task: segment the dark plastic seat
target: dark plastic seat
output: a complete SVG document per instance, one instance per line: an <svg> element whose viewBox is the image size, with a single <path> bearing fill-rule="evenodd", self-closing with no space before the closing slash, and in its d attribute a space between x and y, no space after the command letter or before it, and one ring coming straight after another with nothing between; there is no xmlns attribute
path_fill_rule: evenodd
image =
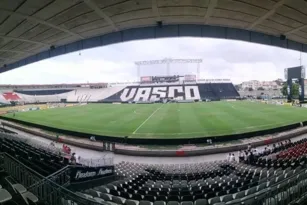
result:
<svg viewBox="0 0 307 205"><path fill-rule="evenodd" d="M111 194L114 196L119 196L119 192L113 189L111 189L110 191L110 195Z"/></svg>
<svg viewBox="0 0 307 205"><path fill-rule="evenodd" d="M166 202L164 201L156 201L152 204L155 205L166 205Z"/></svg>
<svg viewBox="0 0 307 205"><path fill-rule="evenodd" d="M191 195L186 195L181 197L181 201L193 201L194 199L195 198Z"/></svg>
<svg viewBox="0 0 307 205"><path fill-rule="evenodd" d="M155 197L151 195L145 195L144 198L145 202L146 201L154 202L155 201Z"/></svg>
<svg viewBox="0 0 307 205"><path fill-rule="evenodd" d="M179 202L177 201L170 201L166 204L169 205L179 205Z"/></svg>
<svg viewBox="0 0 307 205"><path fill-rule="evenodd" d="M131 195L129 193L125 192L121 192L120 195L120 196L124 198L129 199L131 198Z"/></svg>
<svg viewBox="0 0 307 205"><path fill-rule="evenodd" d="M198 195L194 195L194 200L203 199L205 199L205 195L203 194L196 194Z"/></svg>
<svg viewBox="0 0 307 205"><path fill-rule="evenodd" d="M158 195L156 198L157 201L167 201L167 196L163 195Z"/></svg>
<svg viewBox="0 0 307 205"><path fill-rule="evenodd" d="M131 199L140 201L141 199L142 201L142 195L138 194L132 194L132 195Z"/></svg>
<svg viewBox="0 0 307 205"><path fill-rule="evenodd" d="M210 192L205 195L207 199L208 199L212 198L216 196L216 193L214 192Z"/></svg>
<svg viewBox="0 0 307 205"><path fill-rule="evenodd" d="M208 200L209 205L213 205L213 204L221 202L221 198L219 197L215 197Z"/></svg>
<svg viewBox="0 0 307 205"><path fill-rule="evenodd" d="M152 202L144 200L143 200L139 202L139 205L152 205Z"/></svg>
<svg viewBox="0 0 307 205"><path fill-rule="evenodd" d="M182 204L180 205L193 205L193 202L191 201L185 201L180 203Z"/></svg>
<svg viewBox="0 0 307 205"><path fill-rule="evenodd" d="M168 197L168 201L179 201L180 199L178 195L169 195Z"/></svg>
<svg viewBox="0 0 307 205"><path fill-rule="evenodd" d="M125 205L138 205L139 203L139 201L131 200L126 200L125 203Z"/></svg>
<svg viewBox="0 0 307 205"><path fill-rule="evenodd" d="M207 205L208 203L206 199L197 199L194 203L194 205Z"/></svg>

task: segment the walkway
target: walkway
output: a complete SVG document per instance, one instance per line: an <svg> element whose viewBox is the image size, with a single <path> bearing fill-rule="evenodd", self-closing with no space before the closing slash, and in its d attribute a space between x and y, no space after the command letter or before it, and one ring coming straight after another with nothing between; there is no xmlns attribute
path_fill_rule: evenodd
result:
<svg viewBox="0 0 307 205"><path fill-rule="evenodd" d="M152 164L176 164L193 163L226 159L227 153L221 153L210 155L197 156L185 157L147 157L131 156L115 154L111 152L103 152L86 149L70 145L72 152L74 152L78 155L85 158L89 158L96 159L106 157L104 158L114 157L114 163L118 163L122 161L127 161L132 162ZM8 129L28 138L38 140L45 143L50 144L51 140L40 137L11 128L5 127ZM307 134L302 135L292 139L293 142L299 140L303 138L307 138ZM57 143L56 146L61 148L63 144L61 143ZM263 149L263 147L258 147L259 149ZM236 157L238 153L234 153Z"/></svg>

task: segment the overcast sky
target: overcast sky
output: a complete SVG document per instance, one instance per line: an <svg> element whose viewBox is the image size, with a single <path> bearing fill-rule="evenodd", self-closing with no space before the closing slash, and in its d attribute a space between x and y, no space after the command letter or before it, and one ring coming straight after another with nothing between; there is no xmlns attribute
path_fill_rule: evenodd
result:
<svg viewBox="0 0 307 205"><path fill-rule="evenodd" d="M61 83L110 82L132 81L137 79L137 71L134 61L162 59L167 57L170 58L202 58L203 62L200 67L200 77L206 79L212 78L217 79L230 79L235 83L240 83L249 80L274 80L278 78L284 78L284 68L296 66L300 64L300 53L295 51L257 44L238 41L220 39L200 38L166 38L162 39L134 41L122 43L81 51L81 55L77 52L38 62L4 73L0 74L0 84L38 84ZM171 74L196 74L196 65L188 64L171 64ZM166 75L165 65L143 66L140 73L142 76L155 75ZM302 64L307 66L307 54L302 54Z"/></svg>

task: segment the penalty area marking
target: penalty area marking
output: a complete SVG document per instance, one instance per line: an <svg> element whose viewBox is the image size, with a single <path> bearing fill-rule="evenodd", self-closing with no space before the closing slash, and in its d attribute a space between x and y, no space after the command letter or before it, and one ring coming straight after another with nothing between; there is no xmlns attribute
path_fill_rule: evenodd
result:
<svg viewBox="0 0 307 205"><path fill-rule="evenodd" d="M136 128L132 134L134 134L148 121L156 112L162 108L164 104L163 104L154 111L153 112L150 116L146 119Z"/></svg>

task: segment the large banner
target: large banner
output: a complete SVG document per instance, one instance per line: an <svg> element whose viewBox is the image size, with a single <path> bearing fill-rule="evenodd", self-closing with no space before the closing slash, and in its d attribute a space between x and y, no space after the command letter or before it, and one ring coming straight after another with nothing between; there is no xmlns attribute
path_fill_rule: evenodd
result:
<svg viewBox="0 0 307 205"><path fill-rule="evenodd" d="M150 76L144 76L142 77L141 78L141 82L151 82L152 81L152 77Z"/></svg>
<svg viewBox="0 0 307 205"><path fill-rule="evenodd" d="M196 81L196 75L185 75L184 78L185 81Z"/></svg>
<svg viewBox="0 0 307 205"><path fill-rule="evenodd" d="M114 174L114 166L93 167L92 167L83 167L79 166L81 167L72 167L70 177L71 183L76 183L88 181L97 179L102 178L108 176L110 176Z"/></svg>

